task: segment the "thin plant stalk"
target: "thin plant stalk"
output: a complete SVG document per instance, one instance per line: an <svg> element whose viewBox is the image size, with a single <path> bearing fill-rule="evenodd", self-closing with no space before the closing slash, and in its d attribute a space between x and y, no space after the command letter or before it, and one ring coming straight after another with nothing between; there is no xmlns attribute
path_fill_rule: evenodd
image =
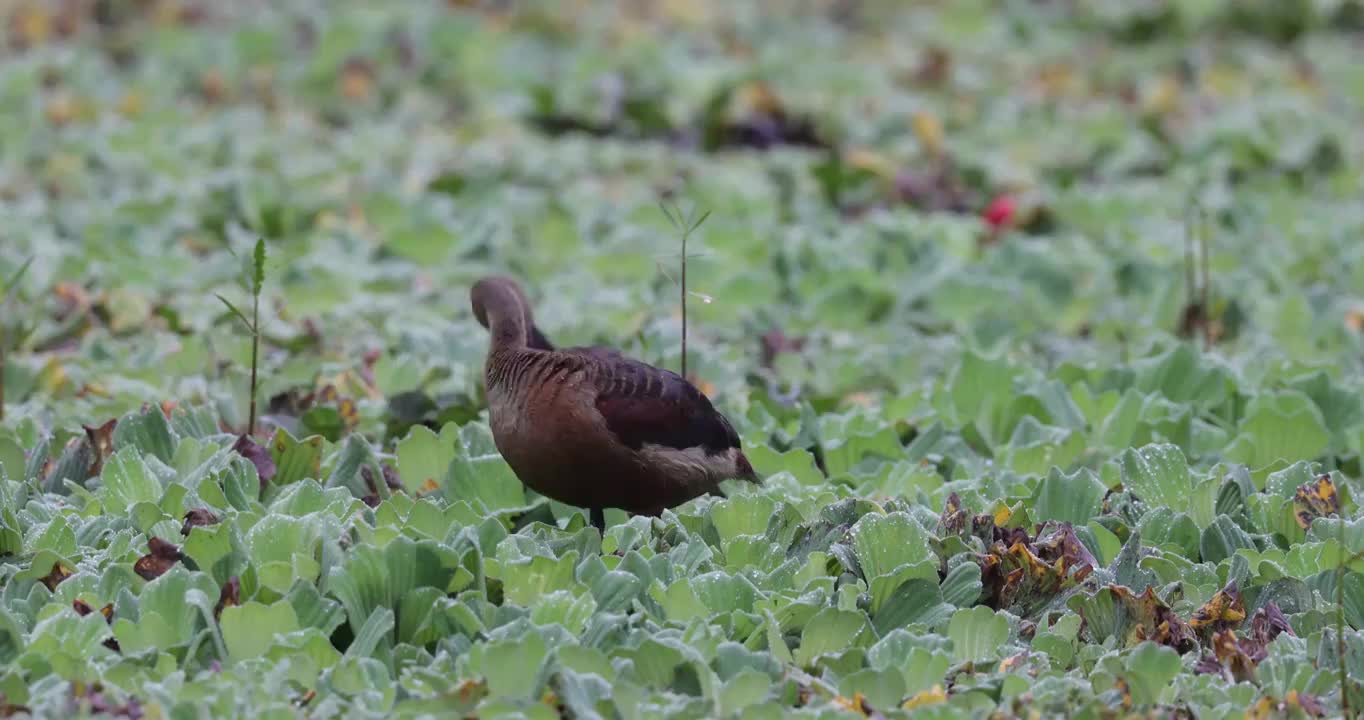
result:
<svg viewBox="0 0 1364 720"><path fill-rule="evenodd" d="M0 319L0 422L3 422L5 418L5 379L7 364L7 352L8 334L7 325Z"/></svg>
<svg viewBox="0 0 1364 720"><path fill-rule="evenodd" d="M680 367L682 376L687 378L687 338L688 332L687 301L689 293L687 289L687 243L691 235L708 219L711 212L707 211L697 216L683 216L679 209L671 208L660 201L660 208L673 226L679 231L681 238L680 281L681 321L681 356Z"/></svg>
<svg viewBox="0 0 1364 720"><path fill-rule="evenodd" d="M689 233L683 233L681 239L680 278L681 341L681 357L680 362L681 374L684 379L687 375L687 333L688 329L687 310L687 242Z"/></svg>
<svg viewBox="0 0 1364 720"><path fill-rule="evenodd" d="M1207 234L1204 228L1205 223L1200 212L1199 233L1199 240L1201 257L1200 262L1202 278L1202 283L1200 289L1200 299L1202 327L1205 353L1211 349L1213 342L1213 336L1211 319L1209 254Z"/></svg>
<svg viewBox="0 0 1364 720"><path fill-rule="evenodd" d="M253 272L251 277L250 290L252 294L252 313L250 319L234 305L221 295L217 295L218 299L241 321L251 335L251 356L249 418L246 435L254 436L256 430L257 410L258 366L260 338L259 317L259 302L265 275L266 254L264 238L257 240L253 256Z"/></svg>
<svg viewBox="0 0 1364 720"><path fill-rule="evenodd" d="M1196 301L1197 292L1196 288L1194 238L1196 227L1195 211L1191 208L1186 214L1185 225L1185 253L1184 257L1186 302L1191 305Z"/></svg>
<svg viewBox="0 0 1364 720"><path fill-rule="evenodd" d="M253 302L252 327L252 342L249 411L248 434L254 435L256 430L257 408L258 360L260 335L259 328L259 289L254 293Z"/></svg>
<svg viewBox="0 0 1364 720"><path fill-rule="evenodd" d="M4 422L6 411L5 379L7 367L7 352L9 339L8 332L8 325L0 319L0 422ZM33 262L33 257L29 257L4 285L4 294L0 299L0 310L7 308L10 300L14 294L19 283Z"/></svg>
<svg viewBox="0 0 1364 720"><path fill-rule="evenodd" d="M1336 577L1336 605L1337 655L1342 715L1348 719L1354 716L1350 707L1348 695L1348 678L1345 657L1346 652L1344 606L1344 584L1346 564L1343 503L1341 503L1341 510L1338 514L1338 541L1340 545L1340 561L1337 568Z"/></svg>

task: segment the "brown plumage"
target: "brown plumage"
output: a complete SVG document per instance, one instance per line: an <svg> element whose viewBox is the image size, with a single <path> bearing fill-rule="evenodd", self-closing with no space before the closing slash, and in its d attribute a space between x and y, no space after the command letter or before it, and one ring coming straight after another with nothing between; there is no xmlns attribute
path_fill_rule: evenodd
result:
<svg viewBox="0 0 1364 720"><path fill-rule="evenodd" d="M528 300L514 280L495 276L482 278L471 290L472 311L491 337L485 372L492 431L498 449L519 478L538 493L562 502L589 509L593 524L604 531L604 508L619 508L635 514L652 515L718 489L720 481L732 478L761 482L742 451L736 431L697 388L677 374L631 359L616 351L598 347L556 349L535 326Z"/></svg>

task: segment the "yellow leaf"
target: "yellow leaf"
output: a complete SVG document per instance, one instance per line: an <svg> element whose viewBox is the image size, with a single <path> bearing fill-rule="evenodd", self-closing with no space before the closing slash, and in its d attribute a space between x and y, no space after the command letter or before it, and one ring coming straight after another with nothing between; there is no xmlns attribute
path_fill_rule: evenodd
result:
<svg viewBox="0 0 1364 720"><path fill-rule="evenodd" d="M754 82L743 86L740 91L740 97L743 105L756 112L775 115L782 112L782 105L779 99L766 83Z"/></svg>
<svg viewBox="0 0 1364 720"><path fill-rule="evenodd" d="M60 126L71 122L77 114L77 103L68 93L60 93L48 101L44 109L46 117L49 123Z"/></svg>
<svg viewBox="0 0 1364 720"><path fill-rule="evenodd" d="M911 121L914 132L921 145L932 155L936 156L941 154L944 143L944 131L941 121L935 114L925 111L920 111L912 114Z"/></svg>
<svg viewBox="0 0 1364 720"><path fill-rule="evenodd" d="M1154 115L1163 115L1168 114L1178 109L1180 98L1180 84L1174 76L1166 75L1158 79L1147 91L1142 98L1141 106L1144 113Z"/></svg>
<svg viewBox="0 0 1364 720"><path fill-rule="evenodd" d="M52 27L51 18L36 5L26 3L18 9L12 21L18 37L25 45L31 46L43 44L50 35Z"/></svg>
<svg viewBox="0 0 1364 720"><path fill-rule="evenodd" d="M903 709L913 709L924 706L940 704L946 702L947 696L943 688L940 684L935 684L931 689L919 692L904 702L902 706Z"/></svg>
<svg viewBox="0 0 1364 720"><path fill-rule="evenodd" d="M142 112L144 107L144 102L141 93L134 91L129 91L122 96L117 107L118 112L125 117L132 118L139 116Z"/></svg>
<svg viewBox="0 0 1364 720"><path fill-rule="evenodd" d="M704 25L709 20L712 13L712 9L709 3L696 0L662 0L662 11L670 19L677 22L695 27Z"/></svg>
<svg viewBox="0 0 1364 720"><path fill-rule="evenodd" d="M833 700L834 704L846 710L860 713L866 715L867 713L865 709L867 706L863 696L860 692L853 695L852 699L841 695L836 696Z"/></svg>
<svg viewBox="0 0 1364 720"><path fill-rule="evenodd" d="M1052 63L1043 67L1040 73L1039 79L1043 92L1050 97L1060 97L1068 94L1073 90L1075 83L1075 74L1071 65L1062 63Z"/></svg>
<svg viewBox="0 0 1364 720"><path fill-rule="evenodd" d="M894 177L895 172L894 164L882 155L873 151L865 149L854 149L847 152L843 160L848 166L858 169L867 171L884 178Z"/></svg>
<svg viewBox="0 0 1364 720"><path fill-rule="evenodd" d="M47 394L55 394L70 381L65 369L56 358L52 358L46 364L38 376L38 387Z"/></svg>

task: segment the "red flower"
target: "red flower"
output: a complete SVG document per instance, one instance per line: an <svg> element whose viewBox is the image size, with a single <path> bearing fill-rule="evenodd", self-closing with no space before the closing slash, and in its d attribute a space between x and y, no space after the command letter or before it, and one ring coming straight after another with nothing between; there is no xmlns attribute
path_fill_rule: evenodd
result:
<svg viewBox="0 0 1364 720"><path fill-rule="evenodd" d="M996 197L987 207L982 214L983 219L994 229L998 229L1011 223L1015 216L1017 204L1015 199L1008 194Z"/></svg>

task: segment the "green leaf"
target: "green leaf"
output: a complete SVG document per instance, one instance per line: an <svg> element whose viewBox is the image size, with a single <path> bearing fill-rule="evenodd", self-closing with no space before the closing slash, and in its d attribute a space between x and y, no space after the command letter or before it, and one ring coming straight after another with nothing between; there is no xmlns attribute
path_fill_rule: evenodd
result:
<svg viewBox="0 0 1364 720"><path fill-rule="evenodd" d="M532 607L541 596L561 590L566 590L578 587L574 574L579 554L575 551L570 551L561 557L553 559L538 555L525 560L504 564L502 571L503 590L506 601L524 607Z"/></svg>
<svg viewBox="0 0 1364 720"><path fill-rule="evenodd" d="M277 469L273 484L283 486L308 478L320 480L324 438L317 435L310 436L300 441L281 428L276 433L272 442L271 453Z"/></svg>
<svg viewBox="0 0 1364 720"><path fill-rule="evenodd" d="M604 612L617 612L627 609L630 603L643 589L644 583L638 576L626 572L611 570L594 579L591 585L592 594L596 601L600 610Z"/></svg>
<svg viewBox="0 0 1364 720"><path fill-rule="evenodd" d="M980 566L974 562L962 562L951 569L941 583L941 593L944 601L959 608L971 607L977 602L983 589Z"/></svg>
<svg viewBox="0 0 1364 720"><path fill-rule="evenodd" d="M0 435L0 474L11 480L20 481L25 480L25 454L23 449L16 440L5 435Z"/></svg>
<svg viewBox="0 0 1364 720"><path fill-rule="evenodd" d="M1149 506L1162 506L1180 509L1188 514L1200 528L1208 527L1215 516L1216 499L1219 486L1215 478L1193 479L1183 453L1177 446L1168 443L1127 450L1119 459L1123 485Z"/></svg>
<svg viewBox="0 0 1364 720"><path fill-rule="evenodd" d="M789 472L802 486L816 486L825 483L825 477L819 469L814 457L809 451L803 448L792 448L784 452L778 452L767 445L760 445L750 448L745 448L745 452L756 472L769 479L781 472Z"/></svg>
<svg viewBox="0 0 1364 720"><path fill-rule="evenodd" d="M849 648L858 646L874 635L865 615L859 612L830 608L826 608L815 615L805 627L802 633L800 645L795 655L795 661L803 667L810 667L817 658L824 654L841 652Z"/></svg>
<svg viewBox="0 0 1364 720"><path fill-rule="evenodd" d="M335 649L327 636L315 628L306 628L300 631L276 636L274 642L263 656L278 667L288 669L288 679L300 687L311 687L316 686L323 672L337 665L343 656Z"/></svg>
<svg viewBox="0 0 1364 720"><path fill-rule="evenodd" d="M261 585L279 595L283 595L299 580L315 582L320 569L316 561L322 541L322 527L315 517L297 518L271 512L255 524L246 534L245 544Z"/></svg>
<svg viewBox="0 0 1364 720"><path fill-rule="evenodd" d="M286 599L293 607L300 626L304 628L316 628L329 637L334 630L346 621L344 612L340 604L322 596L315 585L309 582L299 581L290 589Z"/></svg>
<svg viewBox="0 0 1364 720"><path fill-rule="evenodd" d="M942 590L933 579L915 578L895 584L892 591L886 593L879 585L883 582L895 582L898 578L886 576L874 581L872 589L875 606L873 620L876 630L881 633L915 624L938 626L952 615L953 606L943 601Z"/></svg>
<svg viewBox="0 0 1364 720"><path fill-rule="evenodd" d="M328 589L343 605L352 630L357 633L376 608L396 609L407 594L420 587L433 587L443 591L448 587L460 560L446 547L429 540L414 541L404 536L398 536L381 549L369 544L356 546L341 566L331 568L328 578Z"/></svg>
<svg viewBox="0 0 1364 720"><path fill-rule="evenodd" d="M317 406L306 411L300 419L301 426L308 432L319 435L330 442L338 441L345 429L345 422L337 409L329 406Z"/></svg>
<svg viewBox="0 0 1364 720"><path fill-rule="evenodd" d="M1330 435L1319 410L1306 395L1295 391L1282 391L1277 393L1257 395L1249 404L1237 435L1226 450L1226 457L1230 460L1247 464L1261 479L1268 471L1302 460L1315 460L1327 450L1330 440Z"/></svg>
<svg viewBox="0 0 1364 720"><path fill-rule="evenodd" d="M266 262L266 247L264 237L257 239L254 247L253 258L253 284L251 289L254 296L258 298L260 296L265 278Z"/></svg>
<svg viewBox="0 0 1364 720"><path fill-rule="evenodd" d="M113 436L113 447L117 452L130 447L137 449L144 456L151 455L167 465L172 465L178 439L174 434L160 407L148 406L137 412L130 413L120 418L114 429Z"/></svg>
<svg viewBox="0 0 1364 720"><path fill-rule="evenodd" d="M347 657L364 659L373 657L380 648L387 649L396 625L396 616L393 610L387 607L379 606L368 614L364 623L360 625L351 644L346 653ZM356 620L352 617L352 627L356 626Z"/></svg>
<svg viewBox="0 0 1364 720"><path fill-rule="evenodd" d="M458 427L453 423L448 423L443 426L439 435L422 425L414 425L396 447L397 469L402 482L410 493L421 492L429 483L437 484L447 477L451 463L457 456L462 454L463 446L460 440ZM452 499L459 496L446 495Z"/></svg>
<svg viewBox="0 0 1364 720"><path fill-rule="evenodd" d="M764 495L747 494L719 501L710 507L710 518L720 536L722 543L727 543L734 538L741 536L762 535L766 530L775 511L775 501Z"/></svg>
<svg viewBox="0 0 1364 720"><path fill-rule="evenodd" d="M235 526L231 523L220 523L216 525L194 527L185 541L181 549L184 554L193 561L200 570L206 572L220 585L225 584L232 576L240 574L246 566L247 557L234 545Z"/></svg>
<svg viewBox="0 0 1364 720"><path fill-rule="evenodd" d="M868 666L877 669L896 669L904 680L906 695L911 695L942 683L952 661L948 653L924 646L925 641L932 641L946 648L946 640L937 635L925 636L915 635L903 629L898 629L886 634L867 651Z"/></svg>
<svg viewBox="0 0 1364 720"><path fill-rule="evenodd" d="M103 485L99 492L102 504L107 512L113 515L125 515L132 506L140 502L155 503L161 498L163 491L161 484L153 475L142 458L140 451L135 447L128 446L116 452L107 460L102 475Z"/></svg>
<svg viewBox="0 0 1364 720"><path fill-rule="evenodd" d="M543 638L537 633L531 632L517 640L503 641L489 644L483 654L482 670L487 682L489 693L496 697L515 698L529 698L540 688L542 678L541 671L547 656L547 649Z"/></svg>
<svg viewBox="0 0 1364 720"><path fill-rule="evenodd" d="M1298 487L1312 483L1320 473L1320 464L1312 462L1299 461L1279 471L1268 474L1265 479L1265 492L1282 499L1292 499Z"/></svg>
<svg viewBox="0 0 1364 720"><path fill-rule="evenodd" d="M889 514L870 513L862 517L851 530L854 546L864 575L869 581L889 574L902 565L935 558L929 548L927 533L905 513L897 512Z"/></svg>
<svg viewBox="0 0 1364 720"><path fill-rule="evenodd" d="M1039 523L1051 520L1070 523L1075 526L1082 526L1101 511L1103 497L1108 490L1088 468L1080 468L1070 475L1064 474L1059 468L1053 467L1047 477L1040 483L1034 496L1031 514L1034 520Z"/></svg>
<svg viewBox="0 0 1364 720"><path fill-rule="evenodd" d="M772 678L765 673L750 669L745 669L726 681L721 691L718 711L726 716L739 712L748 707L764 702L768 697L773 684Z"/></svg>
<svg viewBox="0 0 1364 720"><path fill-rule="evenodd" d="M1006 363L967 350L952 372L947 385L947 390L955 415L962 423L969 422L989 413L999 411L1014 397L1013 378L1016 371Z"/></svg>
<svg viewBox="0 0 1364 720"><path fill-rule="evenodd" d="M1007 620L986 606L978 606L973 608L957 610L952 616L947 629L947 637L953 641L954 657L959 661L981 662L999 658L1001 649L1008 637L1009 630Z"/></svg>
<svg viewBox="0 0 1364 720"><path fill-rule="evenodd" d="M125 653L135 653L151 648L166 650L186 645L191 641L204 622L199 610L185 600L194 592L205 598L217 598L219 589L209 576L200 572L191 572L177 565L146 585L138 597L139 614L134 621L120 614L114 621L114 633Z"/></svg>
<svg viewBox="0 0 1364 720"><path fill-rule="evenodd" d="M488 512L525 507L526 503L524 487L510 467L500 456L490 455L471 459L463 456L457 457L450 464L445 480L444 492L446 497L470 502Z"/></svg>
<svg viewBox="0 0 1364 720"><path fill-rule="evenodd" d="M1154 704L1160 700L1162 691L1168 688L1181 669L1181 662L1178 654L1171 648L1147 641L1137 646L1124 660L1124 674L1134 707L1146 707Z"/></svg>
<svg viewBox="0 0 1364 720"><path fill-rule="evenodd" d="M253 334L256 332L249 318L232 303L220 294L215 293L215 297L237 318L242 322L248 332Z"/></svg>
<svg viewBox="0 0 1364 720"><path fill-rule="evenodd" d="M879 670L864 668L841 678L839 682L839 692L846 697L863 696L872 707L893 707L899 704L905 695L905 683L903 675L897 670Z"/></svg>
<svg viewBox="0 0 1364 720"><path fill-rule="evenodd" d="M1226 516L1222 515L1212 524L1203 531L1200 546L1203 561L1217 563L1232 556L1240 549L1256 550L1256 546L1249 535Z"/></svg>
<svg viewBox="0 0 1364 720"><path fill-rule="evenodd" d="M235 662L264 655L276 642L277 636L299 630L300 625L293 606L288 601L279 601L269 605L249 601L237 606L229 606L222 610L220 621L223 636L230 658Z"/></svg>
<svg viewBox="0 0 1364 720"><path fill-rule="evenodd" d="M37 257L30 255L5 281L0 287L0 291L3 291L4 295L0 300L0 305L7 304L16 292L19 285Z"/></svg>

